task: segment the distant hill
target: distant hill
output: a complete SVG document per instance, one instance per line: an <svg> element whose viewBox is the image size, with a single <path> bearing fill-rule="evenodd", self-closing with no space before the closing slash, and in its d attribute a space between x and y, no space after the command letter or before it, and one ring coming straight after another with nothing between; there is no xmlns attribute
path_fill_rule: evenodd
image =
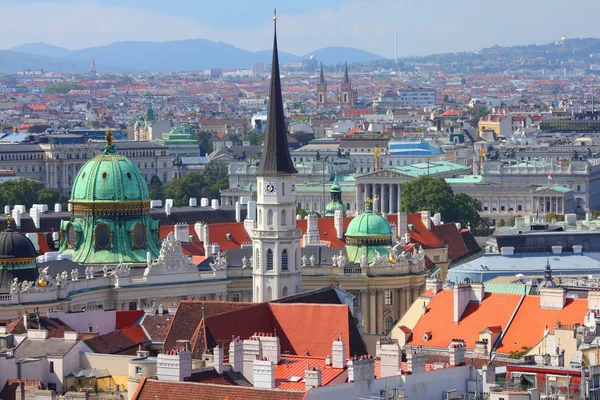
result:
<svg viewBox="0 0 600 400"><path fill-rule="evenodd" d="M359 49L344 47L326 47L314 51L304 56L303 59L309 58L313 54L317 60L321 61L326 65L333 65L347 61L349 63L359 63L385 59L382 56Z"/></svg>
<svg viewBox="0 0 600 400"><path fill-rule="evenodd" d="M44 43L29 43L12 48L9 52L14 52L41 57L49 57L63 60L62 65L68 69L69 62L84 63L88 68L92 58L96 62L99 73L106 72L129 71L129 72L171 70L175 71L196 70L215 68L231 69L236 68L250 69L255 62L270 62L272 55L271 50L252 52L221 42L215 42L203 39L191 39L165 42L144 42L138 41L118 42L103 46L87 48L73 51ZM280 51L279 56L280 62L295 62L313 55L325 64L335 64L347 61L351 63L381 59L382 57L362 50L342 47L330 47L316 50L303 57ZM64 68L60 71L53 69L57 62L45 64L43 58L37 58L38 64L32 61L29 68L65 72ZM18 58L7 54L0 59L0 63L12 64L11 58ZM72 72L81 72L81 65L74 63ZM0 72L9 72L14 71L0 67Z"/></svg>
<svg viewBox="0 0 600 400"><path fill-rule="evenodd" d="M51 71L59 73L84 73L89 71L89 63L84 63L72 60L43 56L39 55L22 53L8 50L0 50L0 73L15 73L24 70L37 70L42 69L47 71Z"/></svg>

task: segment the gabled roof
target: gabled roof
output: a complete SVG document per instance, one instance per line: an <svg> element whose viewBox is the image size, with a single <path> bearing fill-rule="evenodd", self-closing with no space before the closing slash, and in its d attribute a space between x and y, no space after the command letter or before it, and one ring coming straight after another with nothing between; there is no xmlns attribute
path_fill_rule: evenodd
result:
<svg viewBox="0 0 600 400"><path fill-rule="evenodd" d="M116 329L121 329L136 324L141 318L144 314L144 310L125 310L121 311L116 311Z"/></svg>
<svg viewBox="0 0 600 400"><path fill-rule="evenodd" d="M133 400L154 400L159 399L180 400L178 399L186 400L190 399L199 400L300 400L304 398L305 392L301 391L258 389L252 387L225 385L210 384L190 382L171 382L154 380L143 378L138 387L137 391L133 396Z"/></svg>
<svg viewBox="0 0 600 400"><path fill-rule="evenodd" d="M420 317L413 330L413 334L409 344L427 347L446 348L452 339L457 338L465 340L467 349L473 349L475 341L479 340L479 332L490 326L500 326L505 329L522 296L509 294L486 293L481 304L473 302L469 303L462 315L459 323L453 323L454 313L453 306L454 302L452 290L442 290L433 297L427 306L427 312ZM425 341L422 335L426 332L431 332L431 338Z"/></svg>
<svg viewBox="0 0 600 400"><path fill-rule="evenodd" d="M455 223L447 223L443 224L437 225L433 228L438 232L439 237L448 245L448 258L451 260L457 260L469 254L469 250L467 248L457 227ZM432 222L432 227L434 226Z"/></svg>
<svg viewBox="0 0 600 400"><path fill-rule="evenodd" d="M7 327L7 332L14 334L25 334L28 329L43 329L48 331L48 338L56 338L63 339L65 331L75 332L76 330L66 324L61 320L57 318L50 318L39 315L39 324L37 318L28 317L28 325L27 330L25 327L23 317L21 317L11 322Z"/></svg>
<svg viewBox="0 0 600 400"><path fill-rule="evenodd" d="M132 351L136 349L139 345L147 343L149 340L140 325L134 325L108 333L90 338L84 341L88 347L96 353L109 354L118 354Z"/></svg>

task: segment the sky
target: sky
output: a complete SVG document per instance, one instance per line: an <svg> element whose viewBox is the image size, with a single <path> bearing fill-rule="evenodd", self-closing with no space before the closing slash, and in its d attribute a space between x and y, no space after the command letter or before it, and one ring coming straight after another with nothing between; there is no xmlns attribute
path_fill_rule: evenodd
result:
<svg viewBox="0 0 600 400"><path fill-rule="evenodd" d="M269 49L272 42L272 8L277 5L279 49L302 56L322 47L339 46L359 48L390 58L394 56L394 32L398 37L398 57L475 50L496 45L542 44L559 39L563 34L569 38L584 37L600 37L600 24L596 23L600 10L600 1L595 0L269 0L44 0L0 0L0 49L8 49L24 43L43 42L73 50L127 40L144 41L161 41L200 38L223 42L252 51Z"/></svg>

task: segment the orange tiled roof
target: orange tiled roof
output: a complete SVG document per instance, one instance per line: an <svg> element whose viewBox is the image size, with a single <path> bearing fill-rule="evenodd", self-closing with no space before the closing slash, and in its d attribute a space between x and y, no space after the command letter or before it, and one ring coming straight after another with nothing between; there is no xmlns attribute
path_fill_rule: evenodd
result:
<svg viewBox="0 0 600 400"><path fill-rule="evenodd" d="M143 310L127 310L123 311L116 311L116 329L121 329L136 324L139 319L143 316L144 312Z"/></svg>
<svg viewBox="0 0 600 400"><path fill-rule="evenodd" d="M588 307L587 300L583 299L567 299L566 305L562 310L544 309L540 308L540 300L539 296L526 296L511 324L505 334L501 343L498 347L498 351L504 353L509 353L512 351L522 351L522 347L531 347L538 343L542 338L544 329L548 327L552 333L557 322L559 321L564 325L572 325L575 323L583 323Z"/></svg>
<svg viewBox="0 0 600 400"><path fill-rule="evenodd" d="M428 347L446 348L454 337L465 340L467 349L473 349L475 341L479 340L479 332L490 326L499 326L506 327L521 297L521 295L491 293L487 293L480 305L471 301L463 313L459 323L454 323L453 290L442 290L431 299L428 305L426 314L420 318L414 329L410 344ZM424 332L431 332L431 338L427 341L422 340ZM540 336L543 329L539 331Z"/></svg>
<svg viewBox="0 0 600 400"><path fill-rule="evenodd" d="M143 329L141 326L136 324L122 329L121 330L122 333L134 342L138 343L142 343L148 340L148 338Z"/></svg>
<svg viewBox="0 0 600 400"><path fill-rule="evenodd" d="M187 400L191 399L198 400L302 400L306 392L300 391L258 389L251 387L209 384L190 382L171 382L154 380L143 378L139 385L137 390L133 396L133 400L153 400L157 399L182 400Z"/></svg>
<svg viewBox="0 0 600 400"><path fill-rule="evenodd" d="M344 372L344 369L336 368L325 365L325 358L302 356L286 356L282 357L279 364L275 368L275 384L277 389L294 390L305 391L305 383L302 379L295 382L289 379L295 376L303 378L308 364L312 368L316 368L322 370L322 385L326 386L337 377Z"/></svg>

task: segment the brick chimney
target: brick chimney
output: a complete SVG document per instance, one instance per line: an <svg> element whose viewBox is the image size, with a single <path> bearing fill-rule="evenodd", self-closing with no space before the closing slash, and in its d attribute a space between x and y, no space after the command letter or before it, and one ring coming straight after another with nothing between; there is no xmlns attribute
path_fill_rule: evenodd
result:
<svg viewBox="0 0 600 400"><path fill-rule="evenodd" d="M566 292L563 288L559 287L545 287L540 290L540 308L562 310L566 302Z"/></svg>
<svg viewBox="0 0 600 400"><path fill-rule="evenodd" d="M275 389L275 366L273 362L264 358L265 357L261 357L253 361L253 366L252 371L253 379L252 383L255 388L270 389Z"/></svg>
<svg viewBox="0 0 600 400"><path fill-rule="evenodd" d="M360 357L354 357L348 361L347 365L348 367L348 382L358 382L370 380L374 379L375 375L375 360L371 356L365 355Z"/></svg>
<svg viewBox="0 0 600 400"><path fill-rule="evenodd" d="M437 278L427 278L426 281L425 290L427 291L431 289L433 295L438 294L436 293L443 289L443 283L439 277L435 277Z"/></svg>
<svg viewBox="0 0 600 400"><path fill-rule="evenodd" d="M421 219L421 221L424 225L428 231L431 230L431 212L429 211L420 211Z"/></svg>
<svg viewBox="0 0 600 400"><path fill-rule="evenodd" d="M341 333L339 339L333 342L332 347L332 368L346 368L346 349L344 341L342 339L342 335Z"/></svg>
<svg viewBox="0 0 600 400"><path fill-rule="evenodd" d="M262 347L262 356L268 360L272 361L276 364L278 364L281 358L281 349L279 337L273 335L269 333L261 333L257 338L261 341Z"/></svg>
<svg viewBox="0 0 600 400"><path fill-rule="evenodd" d="M465 360L466 346L464 340L460 339L452 339L448 347L449 361L450 366L457 366L465 364Z"/></svg>
<svg viewBox="0 0 600 400"><path fill-rule="evenodd" d="M315 368L311 368L309 364L305 371L305 390L316 387L322 387L322 370Z"/></svg>
<svg viewBox="0 0 600 400"><path fill-rule="evenodd" d="M399 375L401 371L401 367L402 357L400 346L397 344L382 344L380 350L380 361L381 371L380 375L382 378L392 376Z"/></svg>
<svg viewBox="0 0 600 400"><path fill-rule="evenodd" d="M165 381L180 382L186 378L191 376L192 362L191 354L188 350L184 350L172 349L174 350L167 351L158 355L157 360L157 372L156 374L159 380Z"/></svg>
<svg viewBox="0 0 600 400"><path fill-rule="evenodd" d="M223 372L223 351L225 350L217 345L213 350L213 365L217 373L222 374Z"/></svg>
<svg viewBox="0 0 600 400"><path fill-rule="evenodd" d="M344 236L343 221L343 212L340 210L336 210L334 213L334 225L336 232L336 238L341 240Z"/></svg>
<svg viewBox="0 0 600 400"><path fill-rule="evenodd" d="M253 369L254 361L258 359L262 358L262 345L261 341L257 338L256 335L251 337L247 340L243 340L243 376L247 379L253 384L253 375L254 377Z"/></svg>
<svg viewBox="0 0 600 400"><path fill-rule="evenodd" d="M239 337L234 337L231 342L229 346L229 362L234 372L241 372L243 369L243 343Z"/></svg>
<svg viewBox="0 0 600 400"><path fill-rule="evenodd" d="M470 300L470 293L471 289L469 283L456 283L453 289L453 305L454 315L453 322L458 323Z"/></svg>
<svg viewBox="0 0 600 400"><path fill-rule="evenodd" d="M420 347L415 347L411 348L407 348L406 352L407 364L407 368L412 374L424 372L425 370L425 355Z"/></svg>

